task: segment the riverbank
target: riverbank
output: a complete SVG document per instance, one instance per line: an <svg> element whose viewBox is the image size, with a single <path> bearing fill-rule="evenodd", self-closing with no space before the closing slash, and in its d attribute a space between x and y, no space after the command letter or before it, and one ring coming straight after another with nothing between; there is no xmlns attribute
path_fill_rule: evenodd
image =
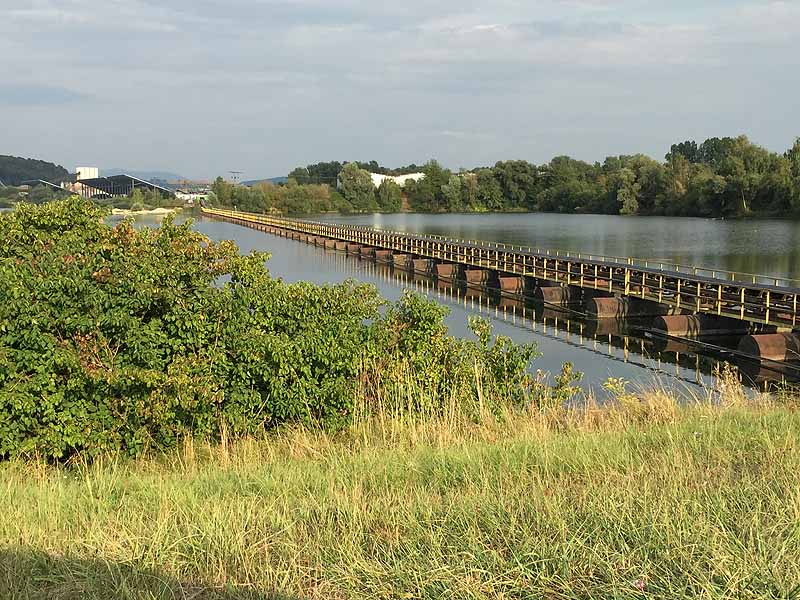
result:
<svg viewBox="0 0 800 600"><path fill-rule="evenodd" d="M158 207L158 208L138 210L123 209L117 208L113 208L111 214L115 216L163 216L180 212L183 208L172 208Z"/></svg>
<svg viewBox="0 0 800 600"><path fill-rule="evenodd" d="M0 465L0 482L7 502L0 516L0 597L19 598L440 598L546 597L551 598L784 598L800 584L800 539L797 534L800 499L795 477L800 467L800 416L793 401L778 402L764 397L747 400L738 385L723 382L712 404L681 405L660 390L632 395L619 388L617 402L606 407L506 413L500 418L468 418L456 409L419 418L383 412L337 434L296 427L264 438L212 445L186 439L179 450L131 462L115 457L65 468L18 460Z"/></svg>

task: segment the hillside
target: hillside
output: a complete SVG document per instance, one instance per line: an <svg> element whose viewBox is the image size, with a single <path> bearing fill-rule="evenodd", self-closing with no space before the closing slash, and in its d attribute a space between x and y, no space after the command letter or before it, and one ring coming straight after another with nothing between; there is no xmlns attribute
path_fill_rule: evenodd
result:
<svg viewBox="0 0 800 600"><path fill-rule="evenodd" d="M5 155L0 155L0 181L9 186L20 185L23 181L37 179L42 179L56 183L60 182L70 174L64 167L46 161Z"/></svg>
<svg viewBox="0 0 800 600"><path fill-rule="evenodd" d="M283 184L287 183L288 177L283 176L281 177L275 177L271 178L242 181L242 185L251 187L258 184L262 183Z"/></svg>
<svg viewBox="0 0 800 600"><path fill-rule="evenodd" d="M124 174L128 175L149 181L156 180L169 181L171 182L186 179L181 175L173 172L153 170L138 170L119 168L112 168L108 169L101 169L101 175L105 177Z"/></svg>

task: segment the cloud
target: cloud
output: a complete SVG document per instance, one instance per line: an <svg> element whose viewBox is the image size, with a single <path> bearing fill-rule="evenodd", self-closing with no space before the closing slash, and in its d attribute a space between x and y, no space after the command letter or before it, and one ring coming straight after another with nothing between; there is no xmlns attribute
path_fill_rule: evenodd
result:
<svg viewBox="0 0 800 600"><path fill-rule="evenodd" d="M0 82L0 102L16 110L0 112L5 141L33 155L53 155L64 164L108 161L130 168L159 168L210 177L227 165L256 176L281 174L299 162L372 156L391 164L419 162L433 155L459 166L516 156L538 161L568 152L593 160L611 153L642 151L661 156L674 138L747 132L757 141L780 149L794 134L778 121L793 122L792 102L800 87L789 74L799 61L793 34L800 29L800 5L789 1L727 0L661 2L654 0L422 0L388 3L357 0L3 0L0 10ZM769 118L754 120L750 115L756 107L769 107ZM57 126L69 144L45 135ZM87 122L109 135L89 135L83 126ZM715 129L741 123L736 132Z"/></svg>
<svg viewBox="0 0 800 600"><path fill-rule="evenodd" d="M35 84L17 84L0 82L0 105L13 107L18 106L30 107L35 106L42 107L73 104L86 100L88 96L63 87Z"/></svg>

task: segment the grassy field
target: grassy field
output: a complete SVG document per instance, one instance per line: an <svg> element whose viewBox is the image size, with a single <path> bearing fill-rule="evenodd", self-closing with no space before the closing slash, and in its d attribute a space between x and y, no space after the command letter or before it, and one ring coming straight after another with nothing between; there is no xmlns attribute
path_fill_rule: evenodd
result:
<svg viewBox="0 0 800 600"><path fill-rule="evenodd" d="M800 598L800 417L793 403L747 398L731 385L714 404L681 406L661 391L622 396L612 407L510 413L500 418L468 419L452 414L413 419L398 414L364 420L339 435L291 429L264 439L209 445L187 439L178 453L131 462L107 460L58 468L31 461L0 465L0 598L223 598L744 598Z"/></svg>

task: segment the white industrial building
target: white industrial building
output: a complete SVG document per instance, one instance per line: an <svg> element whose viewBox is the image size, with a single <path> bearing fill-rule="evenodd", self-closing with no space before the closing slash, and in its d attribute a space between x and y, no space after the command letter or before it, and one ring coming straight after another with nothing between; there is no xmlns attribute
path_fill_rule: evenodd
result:
<svg viewBox="0 0 800 600"><path fill-rule="evenodd" d="M99 177L99 167L76 167L76 172L77 180L86 179L95 179Z"/></svg>
<svg viewBox="0 0 800 600"><path fill-rule="evenodd" d="M412 180L416 182L424 178L424 173L414 173L396 176L387 175L374 173L370 173L374 186L377 188L386 180L394 181L401 189L407 181Z"/></svg>
<svg viewBox="0 0 800 600"><path fill-rule="evenodd" d="M82 180L93 180L99 178L99 167L78 166L75 170L74 178L72 182L65 182L61 186L73 192L83 196L91 196L92 190L79 182Z"/></svg>
<svg viewBox="0 0 800 600"><path fill-rule="evenodd" d="M387 180L393 181L401 188L410 180L417 182L425 177L425 173L414 173L396 176L373 173L369 172L372 181L375 188L379 188L382 183ZM341 187L341 180L340 176L337 176L337 189Z"/></svg>

